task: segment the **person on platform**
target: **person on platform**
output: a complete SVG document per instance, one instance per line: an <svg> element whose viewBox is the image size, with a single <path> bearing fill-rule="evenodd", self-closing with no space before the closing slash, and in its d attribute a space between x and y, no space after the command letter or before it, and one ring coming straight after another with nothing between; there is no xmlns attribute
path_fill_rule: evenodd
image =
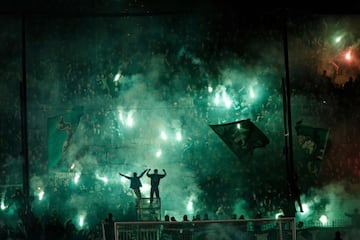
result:
<svg viewBox="0 0 360 240"><path fill-rule="evenodd" d="M135 171L131 177L123 174L119 172L119 175L126 178L130 180L130 188L133 189L134 192L137 198L137 205L139 204L140 200L142 197L140 189L141 186L142 188L142 182L141 184L140 178L144 175L147 170L146 168L140 175L137 175L137 174Z"/></svg>
<svg viewBox="0 0 360 240"><path fill-rule="evenodd" d="M149 173L151 169L148 169L147 174L147 175L151 180L150 198L150 204L152 204L154 196L155 193L155 197L158 199L160 198L159 189L160 179L164 178L167 174L164 168L163 170L163 174L159 174L158 171L158 169L154 169L154 172L151 174Z"/></svg>

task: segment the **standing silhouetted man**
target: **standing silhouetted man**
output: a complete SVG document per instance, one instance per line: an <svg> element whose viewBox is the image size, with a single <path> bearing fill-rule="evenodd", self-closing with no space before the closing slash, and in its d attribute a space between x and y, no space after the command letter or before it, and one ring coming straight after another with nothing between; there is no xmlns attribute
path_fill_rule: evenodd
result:
<svg viewBox="0 0 360 240"><path fill-rule="evenodd" d="M147 170L146 168L139 176L138 176L136 172L134 172L132 177L128 176L125 175L119 172L119 175L124 177L130 180L130 188L133 189L134 192L137 197L137 206L139 205L141 197L142 197L141 194L140 187L142 187L142 182L141 184L140 178L144 175Z"/></svg>
<svg viewBox="0 0 360 240"><path fill-rule="evenodd" d="M154 194L155 193L156 198L160 199L159 192L159 188L160 179L164 178L167 174L164 168L163 170L164 174L158 174L158 169L154 169L154 173L152 174L149 173L151 169L148 169L147 174L147 175L151 180L150 200L150 204L152 204L153 200Z"/></svg>

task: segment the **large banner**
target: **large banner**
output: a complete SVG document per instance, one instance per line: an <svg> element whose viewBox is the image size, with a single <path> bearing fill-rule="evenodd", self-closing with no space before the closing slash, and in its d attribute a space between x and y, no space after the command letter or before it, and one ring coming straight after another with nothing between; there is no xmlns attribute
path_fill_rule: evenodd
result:
<svg viewBox="0 0 360 240"><path fill-rule="evenodd" d="M270 143L269 139L267 137L255 124L250 121L250 119L245 119L247 120L242 120L230 123L215 125L209 125L215 132L226 144L238 157L242 157L247 154L252 153L255 148L261 148L265 146Z"/></svg>
<svg viewBox="0 0 360 240"><path fill-rule="evenodd" d="M53 170L57 168L72 142L72 138L78 126L81 117L83 113L82 108L78 109L75 109L71 111L52 117L48 118L48 169Z"/></svg>
<svg viewBox="0 0 360 240"><path fill-rule="evenodd" d="M325 153L328 141L330 129L326 128L320 128L302 124L301 121L296 124L295 128L297 135L297 140L301 147L308 155L308 160L307 164L310 171L314 173L318 173L320 169L321 163Z"/></svg>

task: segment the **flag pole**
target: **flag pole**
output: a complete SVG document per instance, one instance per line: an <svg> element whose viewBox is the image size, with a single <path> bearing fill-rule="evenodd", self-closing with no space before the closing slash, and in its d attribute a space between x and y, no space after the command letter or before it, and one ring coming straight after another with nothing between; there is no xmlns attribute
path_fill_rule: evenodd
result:
<svg viewBox="0 0 360 240"><path fill-rule="evenodd" d="M22 36L21 37L22 59L22 79L20 83L20 87L21 109L21 119L22 149L21 154L23 158L23 192L25 208L26 212L30 210L30 205L29 182L29 169L28 146L28 139L27 116L27 98L26 75L26 60L25 25L25 17L23 12L21 18L21 32Z"/></svg>
<svg viewBox="0 0 360 240"><path fill-rule="evenodd" d="M297 183L297 179L296 174L294 168L293 151L292 130L291 104L291 94L289 69L288 48L287 23L287 16L285 13L282 20L283 28L283 38L284 56L285 76L282 80L283 107L284 115L284 137L285 143L284 152L286 160L287 180L289 195L289 202L292 206L289 215L294 216L296 210L294 206L297 199L300 207L302 209L300 201L299 191Z"/></svg>

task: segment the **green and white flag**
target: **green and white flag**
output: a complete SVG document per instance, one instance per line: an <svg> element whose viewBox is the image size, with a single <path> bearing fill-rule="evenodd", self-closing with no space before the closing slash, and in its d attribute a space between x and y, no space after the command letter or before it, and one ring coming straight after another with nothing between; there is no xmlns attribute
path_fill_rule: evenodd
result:
<svg viewBox="0 0 360 240"><path fill-rule="evenodd" d="M249 119L243 120L224 124L214 125L209 125L214 131L224 142L239 158L242 158L244 155L251 154L255 148L262 148L266 146L270 142L266 135L253 123Z"/></svg>
<svg viewBox="0 0 360 240"><path fill-rule="evenodd" d="M327 128L312 127L312 126L302 124L301 122L298 122L295 127L297 135L297 140L302 149L308 154L308 167L310 171L317 173L320 169L321 163L326 151L329 135L330 130Z"/></svg>
<svg viewBox="0 0 360 240"><path fill-rule="evenodd" d="M75 109L53 117L48 118L47 127L48 125L48 135L47 133L48 139L48 168L49 170L57 168L62 159L68 150L70 145L72 144L72 138L78 126L81 117L83 113L82 108L78 109Z"/></svg>

